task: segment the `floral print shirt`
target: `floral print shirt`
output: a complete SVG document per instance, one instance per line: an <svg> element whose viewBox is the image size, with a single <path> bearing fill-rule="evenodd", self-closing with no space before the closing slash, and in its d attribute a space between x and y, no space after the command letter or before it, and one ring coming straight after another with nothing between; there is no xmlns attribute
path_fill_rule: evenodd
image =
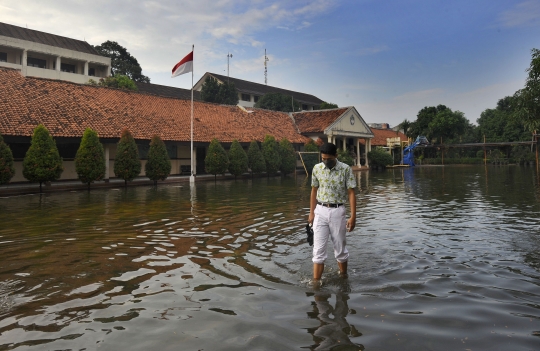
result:
<svg viewBox="0 0 540 351"><path fill-rule="evenodd" d="M342 204L348 202L348 189L356 187L356 181L352 170L350 166L337 160L336 164L332 169L328 169L322 162L315 165L313 169L311 185L318 188L317 195L317 199L319 202L336 204L337 203Z"/></svg>

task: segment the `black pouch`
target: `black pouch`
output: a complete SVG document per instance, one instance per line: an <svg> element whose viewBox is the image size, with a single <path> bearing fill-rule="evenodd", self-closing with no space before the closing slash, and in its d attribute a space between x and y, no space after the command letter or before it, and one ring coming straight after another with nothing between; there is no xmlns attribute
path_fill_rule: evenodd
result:
<svg viewBox="0 0 540 351"><path fill-rule="evenodd" d="M312 225L308 223L307 225L306 223L306 231L307 237L306 239L309 245L312 246L313 244L313 240L314 234L313 230Z"/></svg>

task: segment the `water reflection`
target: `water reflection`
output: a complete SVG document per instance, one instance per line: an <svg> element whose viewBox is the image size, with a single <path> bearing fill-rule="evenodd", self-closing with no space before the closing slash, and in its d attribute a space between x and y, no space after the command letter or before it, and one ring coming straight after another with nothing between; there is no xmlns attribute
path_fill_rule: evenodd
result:
<svg viewBox="0 0 540 351"><path fill-rule="evenodd" d="M349 298L348 294L339 291L335 294L335 303L331 304L332 293L328 291L319 291L314 293L305 293L309 296L313 296L314 300L312 304L314 310L309 312L308 317L319 320L320 326L309 329L309 333L313 335L313 338L316 344L311 350L323 351L324 350L364 350L364 346L359 344L354 343L349 339L363 336L355 327L347 322L346 318L349 313L356 313L355 309L350 309L347 302Z"/></svg>

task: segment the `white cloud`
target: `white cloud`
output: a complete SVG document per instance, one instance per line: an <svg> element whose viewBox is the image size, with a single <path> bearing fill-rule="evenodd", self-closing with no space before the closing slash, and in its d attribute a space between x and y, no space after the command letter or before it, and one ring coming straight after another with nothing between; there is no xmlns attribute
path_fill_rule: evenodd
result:
<svg viewBox="0 0 540 351"><path fill-rule="evenodd" d="M380 45L378 46L366 48L362 48L356 51L356 55L360 56L364 56L371 55L381 52L390 50L389 49L389 47L385 45Z"/></svg>
<svg viewBox="0 0 540 351"><path fill-rule="evenodd" d="M530 26L540 26L540 1L536 0L530 0L528 1L522 2L516 5L513 9L503 12L500 17L500 21L502 25L507 27Z"/></svg>

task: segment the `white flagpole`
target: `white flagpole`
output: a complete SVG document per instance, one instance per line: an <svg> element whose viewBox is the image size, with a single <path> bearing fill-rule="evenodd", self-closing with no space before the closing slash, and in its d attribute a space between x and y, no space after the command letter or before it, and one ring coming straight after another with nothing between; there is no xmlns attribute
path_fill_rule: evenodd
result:
<svg viewBox="0 0 540 351"><path fill-rule="evenodd" d="M194 183L195 181L194 172L194 168L193 149L194 151L193 144L193 131L194 127L193 104L193 80L194 72L193 74L194 68L194 61L192 64L192 78L191 99L191 168L190 183ZM194 45L192 45L192 53L194 50Z"/></svg>

